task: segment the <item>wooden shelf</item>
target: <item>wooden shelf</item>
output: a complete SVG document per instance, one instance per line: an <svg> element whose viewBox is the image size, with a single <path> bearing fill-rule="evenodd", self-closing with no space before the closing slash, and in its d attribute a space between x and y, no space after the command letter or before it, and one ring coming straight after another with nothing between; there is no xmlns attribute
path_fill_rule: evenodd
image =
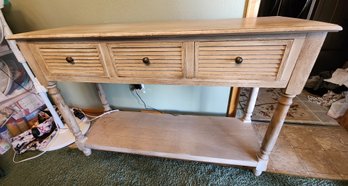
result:
<svg viewBox="0 0 348 186"><path fill-rule="evenodd" d="M195 116L181 115L177 116L166 114L158 114L134 112L114 112L99 119L94 123L87 135L87 139L86 146L93 149L129 153L178 159L236 165L255 167L257 164L256 154L260 148L256 135L251 125L244 124L236 118L202 116Z"/></svg>

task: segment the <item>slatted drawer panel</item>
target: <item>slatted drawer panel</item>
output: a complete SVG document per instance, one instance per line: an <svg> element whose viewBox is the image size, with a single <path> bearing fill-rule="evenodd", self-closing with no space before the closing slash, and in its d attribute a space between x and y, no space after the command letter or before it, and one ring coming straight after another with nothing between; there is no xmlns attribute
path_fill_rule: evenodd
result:
<svg viewBox="0 0 348 186"><path fill-rule="evenodd" d="M60 75L83 76L105 76L105 72L102 59L99 48L98 44L72 44L68 43L60 44L55 43L53 44L37 44L36 47L40 55L46 66L49 75ZM73 62L68 62L67 58L73 59Z"/></svg>
<svg viewBox="0 0 348 186"><path fill-rule="evenodd" d="M145 42L143 43L112 43L108 45L108 47L112 56L117 75L120 77L149 78L183 78L183 46L182 42L166 43L151 43ZM144 63L143 58L148 58L149 63Z"/></svg>
<svg viewBox="0 0 348 186"><path fill-rule="evenodd" d="M196 78L211 79L234 79L257 80L276 80L280 75L280 70L285 54L287 54L287 48L293 42L290 40L259 40L253 41L247 40L249 41L208 41L196 42L195 50L196 54L196 69L195 67ZM237 65L236 60L238 57L243 59L242 63L238 64Z"/></svg>

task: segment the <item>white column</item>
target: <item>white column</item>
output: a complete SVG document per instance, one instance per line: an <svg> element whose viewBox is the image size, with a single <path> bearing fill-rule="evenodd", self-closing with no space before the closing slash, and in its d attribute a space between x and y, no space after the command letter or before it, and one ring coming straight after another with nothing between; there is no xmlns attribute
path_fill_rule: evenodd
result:
<svg viewBox="0 0 348 186"><path fill-rule="evenodd" d="M241 120L245 123L251 123L251 118L253 111L255 107L256 102L258 95L259 89L258 87L254 87L250 92L248 100L247 107L244 114L243 118Z"/></svg>
<svg viewBox="0 0 348 186"><path fill-rule="evenodd" d="M23 66L32 81L34 85L36 90L40 96L50 112L58 128L64 128L64 125L57 113L52 104L49 100L47 96L47 90L41 85L32 72L28 66L25 59L24 58L17 46L15 41L14 40L11 40L7 41L9 46L16 58ZM3 33L4 37L10 35L12 35L12 32L9 27L1 11L0 12L0 19Z"/></svg>

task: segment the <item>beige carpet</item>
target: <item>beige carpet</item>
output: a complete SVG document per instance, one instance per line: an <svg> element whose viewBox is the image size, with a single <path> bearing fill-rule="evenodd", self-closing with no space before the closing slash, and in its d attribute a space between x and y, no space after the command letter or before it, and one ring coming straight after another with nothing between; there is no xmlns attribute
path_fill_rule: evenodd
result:
<svg viewBox="0 0 348 186"><path fill-rule="evenodd" d="M285 122L290 123L309 124L322 125L326 125L339 126L338 122L327 115L328 108L322 106L308 101L307 96L309 93L305 91L293 99L293 103L290 108L286 118ZM270 121L273 113L276 107L278 98L281 91L280 89L260 89L259 95L256 103L252 118L253 121ZM249 93L250 89L245 89L241 90L240 104L240 108L242 113L246 106Z"/></svg>

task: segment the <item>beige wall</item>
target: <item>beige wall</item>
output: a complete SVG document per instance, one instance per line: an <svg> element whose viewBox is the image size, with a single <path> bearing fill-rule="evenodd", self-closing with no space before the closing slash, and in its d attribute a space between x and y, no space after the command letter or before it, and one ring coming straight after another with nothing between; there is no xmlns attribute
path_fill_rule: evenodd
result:
<svg viewBox="0 0 348 186"><path fill-rule="evenodd" d="M244 8L244 0L92 0L11 0L11 5L6 7L4 13L14 33L49 28L69 25L84 24L115 23L116 22L134 22L145 21L168 20L191 19L218 19L238 17L242 17Z"/></svg>
<svg viewBox="0 0 348 186"><path fill-rule="evenodd" d="M125 22L156 21L161 20L202 19L213 19L238 18L243 16L244 6L244 0L93 0L11 0L11 5L4 8L4 14L9 25L14 33L50 28L69 25L86 24L95 24ZM178 110L190 112L217 113L223 114L226 110L229 92L229 87L201 87L145 85L146 92L143 97L148 104L158 109L169 110ZM59 86L65 99L69 104L84 108L89 107L100 107L100 100L99 102L94 84L60 83ZM113 106L124 108L142 108L142 105L130 92L127 85L104 85L108 99Z"/></svg>

